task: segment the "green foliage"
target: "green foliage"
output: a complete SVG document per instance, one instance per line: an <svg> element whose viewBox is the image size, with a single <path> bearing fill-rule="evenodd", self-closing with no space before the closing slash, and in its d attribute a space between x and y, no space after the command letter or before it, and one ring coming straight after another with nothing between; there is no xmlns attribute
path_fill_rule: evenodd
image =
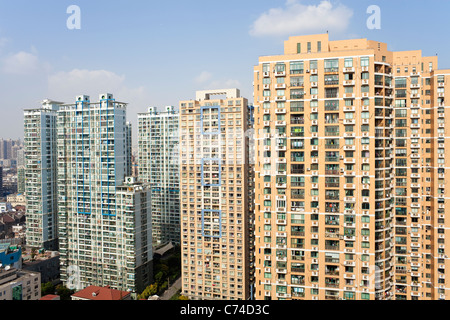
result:
<svg viewBox="0 0 450 320"><path fill-rule="evenodd" d="M181 251L179 246L176 246L172 254L169 258L165 259L156 258L154 261L154 283L146 288L142 293L137 296L137 299L145 299L156 294L161 294L168 288L168 284L167 280L170 278L171 283L179 277L181 273Z"/></svg>
<svg viewBox="0 0 450 320"><path fill-rule="evenodd" d="M187 296L181 295L181 290L178 290L176 294L171 297L170 300L189 300Z"/></svg>
<svg viewBox="0 0 450 320"><path fill-rule="evenodd" d="M48 282L41 285L41 296L44 296L50 294L54 294L55 292L55 286L51 283L53 282Z"/></svg>
<svg viewBox="0 0 450 320"><path fill-rule="evenodd" d="M144 299L146 300L151 296L155 295L157 292L157 284L155 283L149 286L139 295L137 297L138 300Z"/></svg>
<svg viewBox="0 0 450 320"><path fill-rule="evenodd" d="M75 290L71 290L66 287L63 285L59 285L57 286L56 287L56 294L60 296L61 300L71 300L71 298L70 296L75 293Z"/></svg>

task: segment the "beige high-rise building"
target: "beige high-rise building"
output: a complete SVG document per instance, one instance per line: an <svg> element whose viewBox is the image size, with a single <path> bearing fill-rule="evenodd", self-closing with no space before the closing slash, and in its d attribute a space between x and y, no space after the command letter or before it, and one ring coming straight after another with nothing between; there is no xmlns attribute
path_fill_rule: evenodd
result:
<svg viewBox="0 0 450 320"><path fill-rule="evenodd" d="M182 294L192 299L210 300L214 299L227 300L242 300L249 299L252 268L249 234L253 206L249 204L251 197L248 186L251 173L249 169L249 144L246 135L250 123L247 99L241 97L238 89L198 91L195 100L180 101L180 211L182 259Z"/></svg>
<svg viewBox="0 0 450 320"><path fill-rule="evenodd" d="M449 104L445 94L450 75L450 70L438 70L437 57L423 57L420 51L390 52L385 43L363 39L329 41L328 34L292 37L285 43L284 54L260 57L254 69L255 129L255 256L256 299L303 299L307 300L370 299L450 299L447 271L450 267L446 243L450 220L444 216L449 196L445 181L449 180L446 158L450 147L445 125Z"/></svg>

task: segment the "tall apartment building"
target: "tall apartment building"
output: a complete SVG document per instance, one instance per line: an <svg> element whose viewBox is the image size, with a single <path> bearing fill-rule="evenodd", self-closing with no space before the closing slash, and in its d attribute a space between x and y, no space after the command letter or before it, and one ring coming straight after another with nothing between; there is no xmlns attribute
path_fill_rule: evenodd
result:
<svg viewBox="0 0 450 320"><path fill-rule="evenodd" d="M117 230L119 234L117 238L118 267L120 271L117 275L117 283L116 288L131 292L140 293L149 285L153 282L153 260L152 237L151 200L151 191L148 186L138 181L137 177L126 177L124 184L117 187Z"/></svg>
<svg viewBox="0 0 450 320"><path fill-rule="evenodd" d="M138 114L138 174L140 181L150 185L152 192L152 226L153 240L155 245L159 245L171 242L178 244L180 243L180 215L179 192L179 114L173 106L167 106L164 112L159 112L153 107L148 108L148 112Z"/></svg>
<svg viewBox="0 0 450 320"><path fill-rule="evenodd" d="M40 249L54 250L58 250L57 219L57 175L56 136L56 121L57 111L62 103L49 100L43 100L41 108L24 110L24 166L19 168L20 174L18 184L20 187L20 193L24 191L27 195L26 199L27 219L26 241L28 246Z"/></svg>
<svg viewBox="0 0 450 320"><path fill-rule="evenodd" d="M61 279L65 284L76 285L77 290L89 285L108 286L115 288L123 286L123 276L130 266L139 267L137 254L141 252L135 248L147 248L143 264L151 257L151 239L148 235L149 222L139 223L138 217L149 214L148 209L142 207L145 211L134 213L136 217L134 222L129 222L128 215L120 201L125 197L122 186L126 176L128 164L126 147L130 145L127 141L126 104L115 100L111 94L101 94L98 102L91 102L89 96L78 96L75 103L61 106L57 116L58 196L58 210L61 270ZM136 280L139 275L134 275ZM126 228L122 225L126 222Z"/></svg>
<svg viewBox="0 0 450 320"><path fill-rule="evenodd" d="M132 126L131 122L127 121L126 124L125 132L126 136L125 138L126 142L125 150L126 154L126 176L129 177L133 176L132 167Z"/></svg>
<svg viewBox="0 0 450 320"><path fill-rule="evenodd" d="M10 139L6 140L4 139L0 139L0 159L11 159L12 157L12 147L14 144L12 140Z"/></svg>
<svg viewBox="0 0 450 320"><path fill-rule="evenodd" d="M0 166L0 197L3 197L3 168L4 167Z"/></svg>
<svg viewBox="0 0 450 320"><path fill-rule="evenodd" d="M423 57L420 51L391 52L386 44L364 39L329 41L327 34L292 37L285 43L284 54L261 57L254 71L256 158L255 167L256 299L400 299L450 299L446 279L448 267L446 240L450 221L444 217L448 194L445 158L449 143L444 125L448 101L445 96L450 70L437 70L437 57Z"/></svg>
<svg viewBox="0 0 450 320"><path fill-rule="evenodd" d="M248 192L249 174L248 142L247 135L249 113L247 99L241 97L238 89L197 91L196 100L180 101L180 188L182 267L182 294L193 299L203 299L242 300L250 298L250 281L251 273L250 262L249 223L250 209Z"/></svg>
<svg viewBox="0 0 450 320"><path fill-rule="evenodd" d="M17 193L21 194L25 193L25 166L19 166L17 169ZM0 193L1 191L1 185L0 187Z"/></svg>

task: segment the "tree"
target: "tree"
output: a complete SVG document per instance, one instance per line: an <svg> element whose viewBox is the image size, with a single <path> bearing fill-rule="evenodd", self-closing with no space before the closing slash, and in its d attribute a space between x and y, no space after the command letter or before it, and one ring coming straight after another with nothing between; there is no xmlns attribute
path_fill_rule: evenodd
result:
<svg viewBox="0 0 450 320"><path fill-rule="evenodd" d="M146 300L151 296L155 295L157 292L157 283L154 283L146 288L142 293L138 295L137 299L139 300L144 299Z"/></svg>
<svg viewBox="0 0 450 320"><path fill-rule="evenodd" d="M41 295L44 296L50 294L54 294L55 292L55 286L51 283L53 282L48 282L43 284L42 283L41 290Z"/></svg>
<svg viewBox="0 0 450 320"><path fill-rule="evenodd" d="M37 249L33 248L31 250L31 261L34 261L35 259L36 254L36 250Z"/></svg>
<svg viewBox="0 0 450 320"><path fill-rule="evenodd" d="M71 300L71 295L76 292L74 291L76 290L71 290L66 287L63 285L58 285L56 288L56 294L60 296L61 300Z"/></svg>
<svg viewBox="0 0 450 320"><path fill-rule="evenodd" d="M158 272L155 276L155 280L158 288L159 290L159 288L164 281L165 279L165 275L163 271Z"/></svg>

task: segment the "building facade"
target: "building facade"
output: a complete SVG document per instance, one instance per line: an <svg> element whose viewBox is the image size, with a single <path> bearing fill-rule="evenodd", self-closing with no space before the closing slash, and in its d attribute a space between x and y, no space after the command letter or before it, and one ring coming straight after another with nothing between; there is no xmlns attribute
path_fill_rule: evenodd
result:
<svg viewBox="0 0 450 320"><path fill-rule="evenodd" d="M248 191L249 176L248 139L246 139L249 113L247 99L241 97L238 89L197 91L196 100L180 101L180 184L182 271L182 294L192 299L246 300L250 298L250 266L249 223L250 209Z"/></svg>
<svg viewBox="0 0 450 320"><path fill-rule="evenodd" d="M284 54L261 57L254 69L255 138L256 142L255 181L255 205L256 299L350 300L355 299L448 299L448 287L445 283L447 262L445 241L448 225L444 215L447 195L445 155L448 148L444 123L447 112L445 94L449 70L437 70L437 57L422 57L421 51L391 52L386 44L364 39L329 41L327 34L309 36L291 37L285 44Z"/></svg>
<svg viewBox="0 0 450 320"><path fill-rule="evenodd" d="M153 240L155 245L161 245L170 242L180 244L180 216L179 193L179 135L178 131L179 125L179 113L171 106L167 106L164 112L159 112L153 107L148 108L148 112L138 114L138 175L141 182L149 184L152 192L152 200Z"/></svg>
<svg viewBox="0 0 450 320"><path fill-rule="evenodd" d="M117 207L118 247L117 253L118 257L119 273L117 289L136 293L140 293L153 282L153 260L152 237L152 212L151 191L148 186L137 181L137 177L126 177L123 185L117 187Z"/></svg>
<svg viewBox="0 0 450 320"><path fill-rule="evenodd" d="M43 248L50 250L57 250L58 246L57 231L57 181L56 130L56 117L58 109L62 103L49 100L44 100L40 109L29 109L24 111L24 157L25 163L24 167L20 169L20 186L26 194L27 222L26 238L28 247Z"/></svg>
<svg viewBox="0 0 450 320"><path fill-rule="evenodd" d="M61 279L65 285L81 289L89 285L118 287L123 285L123 275L127 267L138 262L132 249L133 244L138 246L137 239L132 239L133 229L123 229L123 209L117 200L123 199L123 194L117 195L118 188L124 184L128 165L126 148L131 145L127 141L126 104L115 100L112 94L101 94L98 102L91 102L89 96L78 96L75 103L61 106L57 116L58 140L57 149L58 159L58 208L61 272ZM142 234L144 241L149 240L147 234ZM149 226L146 224L142 226L146 233ZM140 230L140 225L134 224L136 230ZM134 254L134 259L128 258Z"/></svg>
<svg viewBox="0 0 450 320"><path fill-rule="evenodd" d="M8 268L0 267L0 301L10 301L29 300L27 301L38 300L41 298L41 278L39 272L32 272L25 270L19 270L15 268Z"/></svg>

